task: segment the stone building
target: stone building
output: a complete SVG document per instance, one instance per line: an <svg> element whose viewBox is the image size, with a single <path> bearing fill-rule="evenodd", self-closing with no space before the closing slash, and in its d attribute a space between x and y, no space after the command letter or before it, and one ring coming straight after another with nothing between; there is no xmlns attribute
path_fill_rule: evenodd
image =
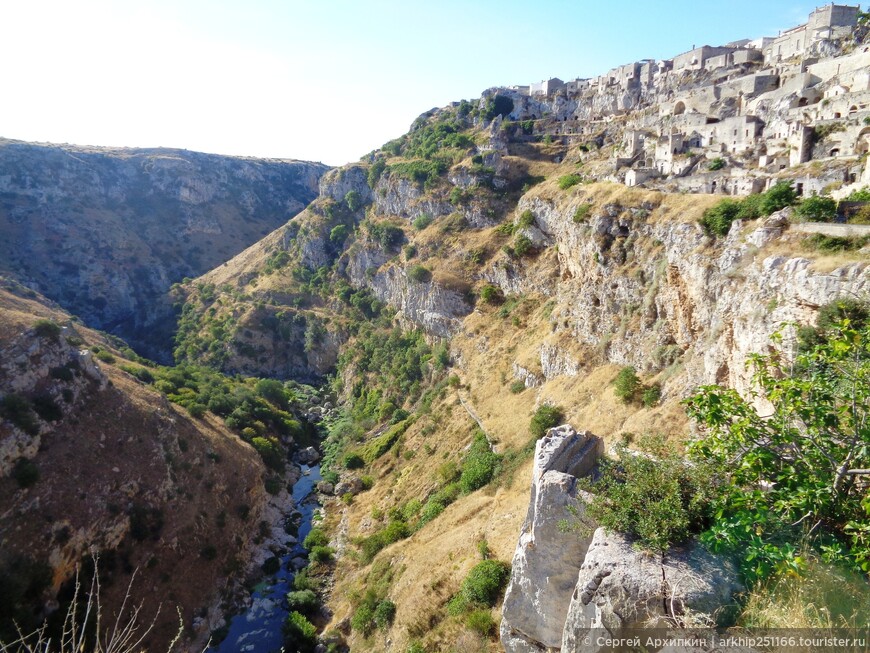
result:
<svg viewBox="0 0 870 653"><path fill-rule="evenodd" d="M764 63L770 65L802 55L814 44L823 40L830 40L846 36L853 30L857 23L859 6L839 5L832 4L817 8L810 14L807 23L783 32L764 49Z"/></svg>
<svg viewBox="0 0 870 653"><path fill-rule="evenodd" d="M529 89L529 94L533 96L549 96L553 94L558 90L565 88L566 84L560 78L551 78L537 83L530 84Z"/></svg>

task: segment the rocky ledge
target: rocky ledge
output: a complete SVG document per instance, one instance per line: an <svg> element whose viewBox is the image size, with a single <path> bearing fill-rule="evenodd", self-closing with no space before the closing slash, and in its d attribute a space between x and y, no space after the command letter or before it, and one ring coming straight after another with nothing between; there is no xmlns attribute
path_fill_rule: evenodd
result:
<svg viewBox="0 0 870 653"><path fill-rule="evenodd" d="M501 641L507 653L528 653L550 651L568 653L597 651L596 637L586 637L594 631L618 635L621 631L650 627L667 629L715 625L740 588L734 566L695 544L656 555L636 549L626 537L591 525L584 509L593 496L578 489L578 478L592 473L603 450L603 440L588 432L579 432L567 424L550 430L536 445L530 503L513 559L511 575L502 610ZM575 529L565 529L565 523L581 525Z"/></svg>

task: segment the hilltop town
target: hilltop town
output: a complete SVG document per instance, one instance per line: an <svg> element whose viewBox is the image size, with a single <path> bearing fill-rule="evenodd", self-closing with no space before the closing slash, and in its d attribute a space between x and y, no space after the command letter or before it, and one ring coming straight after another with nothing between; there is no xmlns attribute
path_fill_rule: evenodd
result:
<svg viewBox="0 0 870 653"><path fill-rule="evenodd" d="M515 102L509 120L524 122L525 133L561 140L567 146L586 144L590 160L609 146L609 165L595 177L674 192L742 195L762 191L780 178L791 179L800 196L826 192L837 198L870 183L866 155L870 146L870 44L867 19L858 6L832 4L814 9L805 23L774 36L742 40L719 46L701 45L667 60L644 60L619 66L598 77L564 82L556 77L526 86L490 89L483 96L506 95Z"/></svg>

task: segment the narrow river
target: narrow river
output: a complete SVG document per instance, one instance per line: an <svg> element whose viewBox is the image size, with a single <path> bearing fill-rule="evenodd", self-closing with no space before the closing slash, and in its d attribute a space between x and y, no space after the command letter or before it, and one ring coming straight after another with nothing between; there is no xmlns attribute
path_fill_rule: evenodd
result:
<svg viewBox="0 0 870 653"><path fill-rule="evenodd" d="M301 465L302 475L293 487L292 494L295 506L302 516L298 531L298 542L281 558L281 568L275 575L267 577L256 589L252 596L252 606L245 612L235 616L231 619L227 637L216 647L209 649L212 653L268 653L280 650L283 644L282 627L288 613L285 596L291 590L295 573L289 563L294 558L305 553L302 542L312 529L312 517L317 505L313 488L321 478L319 465ZM272 528L282 528L281 524L275 524Z"/></svg>

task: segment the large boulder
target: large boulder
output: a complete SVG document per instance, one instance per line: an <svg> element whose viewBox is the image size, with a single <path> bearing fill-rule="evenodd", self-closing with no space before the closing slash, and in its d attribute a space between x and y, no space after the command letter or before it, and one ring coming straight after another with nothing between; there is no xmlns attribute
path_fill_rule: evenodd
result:
<svg viewBox="0 0 870 653"><path fill-rule="evenodd" d="M591 529L584 533L581 525L588 496L577 488L577 476L590 472L604 448L601 439L587 432L578 432L566 425L549 431L536 445L529 511L523 525L512 563L512 571L502 610L501 641L507 653L524 653L559 647L566 616L579 569L591 539ZM564 528L565 522L580 525L580 531Z"/></svg>
<svg viewBox="0 0 870 653"><path fill-rule="evenodd" d="M334 488L334 494L337 496L342 496L346 494L356 495L363 491L364 485L362 481L358 476L343 476Z"/></svg>
<svg viewBox="0 0 870 653"><path fill-rule="evenodd" d="M597 528L579 573L567 613L561 645L561 653L590 653L604 649L595 643L600 639L591 631L604 629L614 636L626 629L653 628L673 628L714 626L733 605L732 596L741 589L736 570L731 562L710 553L697 544L672 549L663 554L645 552L638 549L625 536Z"/></svg>
<svg viewBox="0 0 870 653"><path fill-rule="evenodd" d="M316 463L320 460L320 454L314 447L310 446L297 452L296 457L299 463L307 465L312 465Z"/></svg>

